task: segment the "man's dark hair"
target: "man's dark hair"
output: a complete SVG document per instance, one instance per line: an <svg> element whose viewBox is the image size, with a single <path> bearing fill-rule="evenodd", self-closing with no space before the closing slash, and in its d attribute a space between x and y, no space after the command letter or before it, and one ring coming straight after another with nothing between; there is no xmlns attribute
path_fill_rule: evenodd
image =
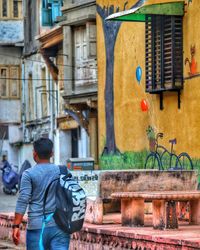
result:
<svg viewBox="0 0 200 250"><path fill-rule="evenodd" d="M46 138L41 138L37 140L33 143L34 151L39 155L37 156L41 159L49 159L51 156L53 149L53 143L50 139Z"/></svg>

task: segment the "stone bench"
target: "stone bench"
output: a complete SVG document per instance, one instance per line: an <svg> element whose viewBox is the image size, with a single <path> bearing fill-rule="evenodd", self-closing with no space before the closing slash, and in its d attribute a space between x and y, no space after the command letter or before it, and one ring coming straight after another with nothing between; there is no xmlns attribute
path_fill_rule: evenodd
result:
<svg viewBox="0 0 200 250"><path fill-rule="evenodd" d="M122 226L144 226L144 205L145 201L152 201L153 215L153 225L154 229L162 229L167 228L174 229L178 228L178 224L176 206L175 202L180 201L190 201L190 224L194 224L199 225L200 223L200 191L164 191L160 192L117 192L112 194L111 196L116 199L121 199L121 204Z"/></svg>
<svg viewBox="0 0 200 250"><path fill-rule="evenodd" d="M87 195L88 196L87 205L87 209L86 214L85 221L96 224L103 224L105 214L110 213L120 212L120 199L112 198L112 193L121 192L128 192L171 191L193 191L197 190L198 183L197 180L197 171L168 171L146 170L112 170L110 171L95 171L95 173L98 177L96 181L92 183L86 182L85 183L81 182L79 183L85 188L89 187ZM96 195L90 196L90 192L96 189Z"/></svg>

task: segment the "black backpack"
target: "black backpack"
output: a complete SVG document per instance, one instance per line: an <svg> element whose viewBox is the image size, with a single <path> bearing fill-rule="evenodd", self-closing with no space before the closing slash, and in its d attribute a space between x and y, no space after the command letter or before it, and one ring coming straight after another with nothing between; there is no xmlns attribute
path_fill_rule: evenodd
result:
<svg viewBox="0 0 200 250"><path fill-rule="evenodd" d="M86 208L86 196L84 191L78 183L72 176L72 175L68 170L66 166L59 166L60 170L60 177L52 181L48 186L45 192L43 206L43 211L44 219L46 218L45 209L46 201L49 189L52 183L57 180L56 189L56 209L53 215L54 220L60 229L69 234L71 234L77 231L80 231L83 225Z"/></svg>

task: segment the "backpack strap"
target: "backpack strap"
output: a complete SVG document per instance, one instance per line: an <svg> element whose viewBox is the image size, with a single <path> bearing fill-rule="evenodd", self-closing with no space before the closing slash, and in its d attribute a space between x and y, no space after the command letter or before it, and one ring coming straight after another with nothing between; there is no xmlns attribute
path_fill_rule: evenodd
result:
<svg viewBox="0 0 200 250"><path fill-rule="evenodd" d="M72 176L72 175L66 166L60 165L59 164L60 174L63 175L67 175L67 177L71 178Z"/></svg>
<svg viewBox="0 0 200 250"><path fill-rule="evenodd" d="M46 219L45 208L47 198L49 190L52 184L53 183L58 180L59 180L59 178L55 178L57 179L52 180L47 187L45 191L43 205L43 213L44 219ZM72 176L72 174L68 171L67 167L62 165L62 166L60 165L58 166L60 171L60 175L67 175L67 177L71 178Z"/></svg>
<svg viewBox="0 0 200 250"><path fill-rule="evenodd" d="M43 213L44 219L46 219L45 208L47 198L49 190L52 184L53 183L58 180L60 179L58 178L54 179L54 180L50 182L45 191L43 205Z"/></svg>

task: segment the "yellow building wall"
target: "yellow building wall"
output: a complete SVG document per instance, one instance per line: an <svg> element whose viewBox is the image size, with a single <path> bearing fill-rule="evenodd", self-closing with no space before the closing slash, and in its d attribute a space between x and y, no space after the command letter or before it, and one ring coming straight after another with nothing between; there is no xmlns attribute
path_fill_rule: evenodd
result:
<svg viewBox="0 0 200 250"><path fill-rule="evenodd" d="M164 92L164 110L160 111L160 102L159 95L152 95L145 92L145 23L123 22L119 31L115 46L114 81L114 97L115 127L116 146L121 152L130 151L138 152L144 149L148 149L148 140L146 130L149 125L153 127L156 132L164 132L164 137L160 143L169 148L169 139L177 138L177 145L174 146L177 153L184 151L194 158L200 158L200 76L198 76L185 80L184 84L184 88L181 92L181 108L178 109L177 93ZM99 138L99 153L100 155L105 145L105 130L106 126L105 121L105 101L104 96L106 75L105 68L106 62L104 38L102 22L100 17L97 13L97 37L99 90L98 88ZM197 62L197 71L200 71L200 47L199 30L200 20L199 16L200 0L187 1L185 8L186 12L183 19L184 34L183 38L184 44L184 53L183 60L188 57L191 61L190 46L194 44L196 48L195 59ZM102 7L112 5L120 7L120 11L122 10L126 1L118 0L97 0L97 4ZM139 85L136 79L136 70L137 66L141 66L142 70L142 79ZM140 105L142 98L148 102L149 108L148 112L142 112ZM145 4L172 2L168 0L147 0ZM189 65L184 65L184 77L188 77ZM137 1L129 0L126 9L128 9Z"/></svg>

